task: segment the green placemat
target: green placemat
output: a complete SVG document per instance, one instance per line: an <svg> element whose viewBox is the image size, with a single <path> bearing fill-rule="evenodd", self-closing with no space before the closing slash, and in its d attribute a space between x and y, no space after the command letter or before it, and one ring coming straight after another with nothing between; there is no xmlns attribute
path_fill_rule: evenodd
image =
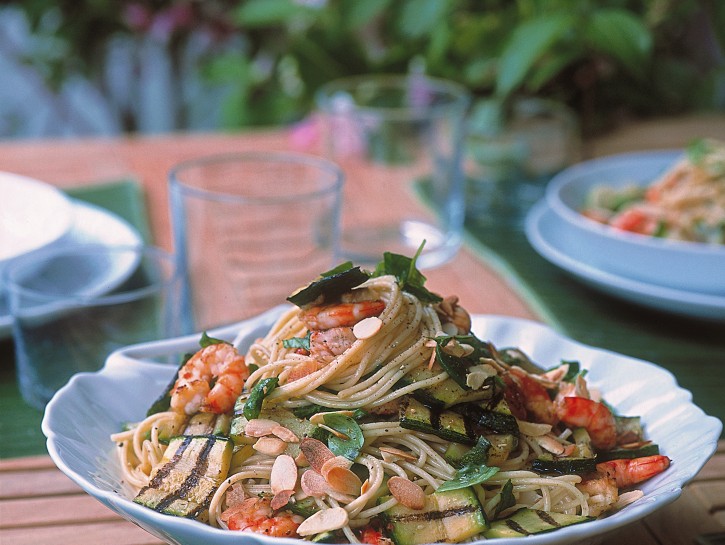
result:
<svg viewBox="0 0 725 545"><path fill-rule="evenodd" d="M41 454L46 453L45 440L40 428L42 412L30 407L23 401L17 386L14 362L14 347L11 339L0 340L0 437L6 438L0 444L0 459ZM70 189L66 191L72 198L91 203L111 211L127 221L138 230L145 242L151 241L148 219L144 196L141 186L134 180L129 179Z"/></svg>
<svg viewBox="0 0 725 545"><path fill-rule="evenodd" d="M604 294L586 286L549 263L537 254L520 228L495 225L470 219L466 221L467 241L474 251L502 275L544 321L563 334L580 342L653 362L671 371L681 386L692 392L694 402L708 414L725 421L725 323L681 317L642 307Z"/></svg>

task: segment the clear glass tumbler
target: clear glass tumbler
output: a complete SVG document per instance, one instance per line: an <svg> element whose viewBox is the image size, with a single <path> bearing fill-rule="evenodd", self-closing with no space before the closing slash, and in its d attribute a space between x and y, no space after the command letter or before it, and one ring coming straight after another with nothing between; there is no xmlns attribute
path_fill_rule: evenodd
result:
<svg viewBox="0 0 725 545"><path fill-rule="evenodd" d="M424 240L425 246L417 265L422 268L437 266L451 259L460 247L464 213L461 163L465 116L470 102L469 92L459 84L418 74L402 75L367 75L333 81L325 85L317 92L316 103L322 119L328 157L340 165L346 177L341 249L344 255L362 264L376 264L386 250L412 256Z"/></svg>
<svg viewBox="0 0 725 545"><path fill-rule="evenodd" d="M305 154L281 152L249 152L205 157L183 163L173 168L169 175L172 222L176 255L185 280L185 309L199 331L253 316L284 302L287 296L336 264L339 235L339 220L344 176L335 164L325 159Z"/></svg>

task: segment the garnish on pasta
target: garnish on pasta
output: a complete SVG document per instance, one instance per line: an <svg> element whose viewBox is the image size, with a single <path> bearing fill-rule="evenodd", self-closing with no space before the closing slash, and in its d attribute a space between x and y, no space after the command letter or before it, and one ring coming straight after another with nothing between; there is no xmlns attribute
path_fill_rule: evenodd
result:
<svg viewBox="0 0 725 545"><path fill-rule="evenodd" d="M296 304L283 313L265 336L254 341L243 355L229 343L202 336L200 350L183 362L174 381L143 420L112 436L127 483L135 488L134 502L168 515L191 518L214 527L322 542L410 545L526 535L591 521L642 497L633 486L667 469L671 461L644 437L639 418L616 415L587 382L578 362L534 362L519 349L498 347L471 332L471 319L456 297L429 292L413 258L388 254L372 273L347 264L326 273L290 297Z"/></svg>

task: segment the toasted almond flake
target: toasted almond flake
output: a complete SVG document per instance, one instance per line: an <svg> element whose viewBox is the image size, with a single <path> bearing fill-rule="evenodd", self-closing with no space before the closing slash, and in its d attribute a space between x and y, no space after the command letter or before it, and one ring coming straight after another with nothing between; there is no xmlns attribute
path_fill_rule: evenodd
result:
<svg viewBox="0 0 725 545"><path fill-rule="evenodd" d="M309 463L304 453L305 452L300 451L296 457L294 459L297 466L301 468L305 467L309 467Z"/></svg>
<svg viewBox="0 0 725 545"><path fill-rule="evenodd" d="M317 413L311 416L309 419L310 422L316 425L324 425L324 419L325 415L337 414L350 417L354 416L354 412L349 410L340 410L338 411L333 411Z"/></svg>
<svg viewBox="0 0 725 545"><path fill-rule="evenodd" d="M354 336L358 339L368 339L374 336L381 328L383 324L382 320L378 317L368 317L355 324L353 331Z"/></svg>
<svg viewBox="0 0 725 545"><path fill-rule="evenodd" d="M550 432L553 427L549 424L535 423L521 420L517 420L519 431L524 434L533 437L538 437L546 434Z"/></svg>
<svg viewBox="0 0 725 545"><path fill-rule="evenodd" d="M371 486L369 479L366 479L362 484L360 491L360 494L363 495L368 491L370 490Z"/></svg>
<svg viewBox="0 0 725 545"><path fill-rule="evenodd" d="M280 455L275 460L272 467L270 477L270 485L272 493L276 494L282 491L289 490L294 490L296 486L298 473L297 472L297 467L293 458L288 455Z"/></svg>
<svg viewBox="0 0 725 545"><path fill-rule="evenodd" d="M362 487L362 483L359 477L353 472L351 470L344 467L337 466L329 469L324 477L333 490L349 495L358 496Z"/></svg>
<svg viewBox="0 0 725 545"><path fill-rule="evenodd" d="M330 490L330 486L321 474L311 468L302 474L300 481L302 491L309 496L318 497L322 497L328 494Z"/></svg>
<svg viewBox="0 0 725 545"><path fill-rule="evenodd" d="M420 486L406 478L398 476L394 476L389 479L387 484L391 494L403 505L411 509L420 510L425 507L426 500L424 491Z"/></svg>
<svg viewBox="0 0 725 545"><path fill-rule="evenodd" d="M321 533L327 531L335 530L345 527L349 522L349 517L347 511L341 507L334 507L330 509L324 509L315 513L304 521L297 529L297 533L301 536L307 536Z"/></svg>
<svg viewBox="0 0 725 545"><path fill-rule="evenodd" d="M562 455L565 451L565 447L557 440L553 437L549 435L544 435L535 437L536 442L544 449L553 454L558 455Z"/></svg>
<svg viewBox="0 0 725 545"><path fill-rule="evenodd" d="M277 456L283 453L287 447L287 443L276 437L266 436L258 439L253 446L254 449L259 452L271 456Z"/></svg>
<svg viewBox="0 0 725 545"><path fill-rule="evenodd" d="M326 461L336 457L325 444L318 440L307 437L300 442L300 448L311 467L320 473L323 465Z"/></svg>
<svg viewBox="0 0 725 545"><path fill-rule="evenodd" d="M272 430L279 425L279 423L268 419L253 419L248 421L244 429L244 434L250 437L263 437L272 434Z"/></svg>
<svg viewBox="0 0 725 545"><path fill-rule="evenodd" d="M335 456L327 460L320 469L320 473L323 477L327 478L327 472L334 467L340 467L348 469L352 466L352 462L344 456Z"/></svg>
<svg viewBox="0 0 725 545"><path fill-rule="evenodd" d="M278 425L271 430L272 434L277 437L288 443L297 443L300 441L296 434L289 429L280 425Z"/></svg>
<svg viewBox="0 0 725 545"><path fill-rule="evenodd" d="M620 494L616 503L615 504L615 509L620 509L627 505L631 504L644 496L644 492L640 490L633 490Z"/></svg>
<svg viewBox="0 0 725 545"><path fill-rule="evenodd" d="M323 429L342 440L348 440L350 439L347 435L340 431L330 427L324 424L319 424L318 426L322 429Z"/></svg>
<svg viewBox="0 0 725 545"><path fill-rule="evenodd" d="M458 328L455 324L451 322L446 322L448 323L442 324L442 326L444 334L452 336L457 335L458 335Z"/></svg>
<svg viewBox="0 0 725 545"><path fill-rule="evenodd" d="M284 490L275 494L270 503L270 507L274 510L280 509L286 506L294 493L294 490Z"/></svg>
<svg viewBox="0 0 725 545"><path fill-rule="evenodd" d="M386 447L384 446L379 449L384 460L385 460L386 455L390 457L394 457L396 459L402 459L417 462L418 457L408 452L392 447Z"/></svg>

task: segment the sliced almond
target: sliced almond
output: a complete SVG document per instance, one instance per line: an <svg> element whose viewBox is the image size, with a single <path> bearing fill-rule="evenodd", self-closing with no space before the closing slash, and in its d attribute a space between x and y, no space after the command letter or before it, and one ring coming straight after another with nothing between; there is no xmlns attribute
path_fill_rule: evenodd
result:
<svg viewBox="0 0 725 545"><path fill-rule="evenodd" d="M271 434L279 438L288 443L297 443L300 441L298 436L293 432L289 429L279 424L271 430Z"/></svg>
<svg viewBox="0 0 725 545"><path fill-rule="evenodd" d="M353 472L351 470L344 467L337 466L330 468L325 477L326 481L328 482L332 489L347 495L358 496L362 487L362 483L359 477Z"/></svg>
<svg viewBox="0 0 725 545"><path fill-rule="evenodd" d="M325 444L318 440L307 437L300 442L300 448L311 467L320 473L323 465L326 461L335 457L335 456Z"/></svg>
<svg viewBox="0 0 725 545"><path fill-rule="evenodd" d="M284 490L275 494L270 503L270 507L274 510L280 509L286 506L292 496L296 492L293 490Z"/></svg>
<svg viewBox="0 0 725 545"><path fill-rule="evenodd" d="M426 499L424 491L420 486L406 478L398 476L394 476L389 479L387 484L391 494L397 499L399 503L411 509L420 510L425 507Z"/></svg>
<svg viewBox="0 0 725 545"><path fill-rule="evenodd" d="M550 432L552 428L551 424L535 423L521 420L517 420L519 431L523 434L533 437L537 437L542 436Z"/></svg>
<svg viewBox="0 0 725 545"><path fill-rule="evenodd" d="M300 479L301 488L303 492L309 496L318 497L322 497L328 494L330 486L321 474L314 470L310 469L303 473Z"/></svg>
<svg viewBox="0 0 725 545"><path fill-rule="evenodd" d="M305 467L309 467L309 463L304 453L305 452L300 451L298 455L294 459L297 466L301 468Z"/></svg>
<svg viewBox="0 0 725 545"><path fill-rule="evenodd" d="M343 456L335 456L327 460L322 466L319 471L319 472L323 477L327 478L327 474L332 468L336 467L340 467L348 469L352 466L352 462Z"/></svg>
<svg viewBox="0 0 725 545"><path fill-rule="evenodd" d="M414 455L408 452L392 447L380 447L381 455L384 461L389 462L393 462L402 459L414 462L417 462L418 458Z"/></svg>
<svg viewBox="0 0 725 545"><path fill-rule="evenodd" d="M253 446L256 451L269 456L277 456L283 453L287 447L287 443L276 437L266 436L258 439Z"/></svg>
<svg viewBox="0 0 725 545"><path fill-rule="evenodd" d="M270 484L272 493L276 494L282 491L290 490L294 490L296 486L298 474L296 465L294 460L291 456L283 454L277 457L273 464L270 476Z"/></svg>
<svg viewBox="0 0 725 545"><path fill-rule="evenodd" d="M318 534L327 531L337 530L346 526L349 522L349 517L347 511L341 507L334 507L330 509L324 509L315 513L304 521L297 529L297 533L301 536L308 536Z"/></svg>
<svg viewBox="0 0 725 545"><path fill-rule="evenodd" d="M337 411L333 411L317 413L311 416L309 419L310 422L316 425L324 425L324 419L325 415L338 414L345 416L352 417L354 414L354 412L349 410L341 410Z"/></svg>
<svg viewBox="0 0 725 545"><path fill-rule="evenodd" d="M353 333L357 339L368 339L374 336L381 328L383 324L382 320L378 317L367 317L356 324L353 328Z"/></svg>
<svg viewBox="0 0 725 545"><path fill-rule="evenodd" d="M273 429L279 425L279 423L268 419L253 419L248 421L244 429L244 434L250 437L261 437L271 435Z"/></svg>
<svg viewBox="0 0 725 545"><path fill-rule="evenodd" d="M565 448L563 444L558 441L553 437L549 435L543 435L541 436L535 437L536 442L544 449L553 454L557 455L561 455L565 453Z"/></svg>
<svg viewBox="0 0 725 545"><path fill-rule="evenodd" d="M363 495L368 491L370 490L371 486L369 479L366 479L362 484L360 491L360 494Z"/></svg>

